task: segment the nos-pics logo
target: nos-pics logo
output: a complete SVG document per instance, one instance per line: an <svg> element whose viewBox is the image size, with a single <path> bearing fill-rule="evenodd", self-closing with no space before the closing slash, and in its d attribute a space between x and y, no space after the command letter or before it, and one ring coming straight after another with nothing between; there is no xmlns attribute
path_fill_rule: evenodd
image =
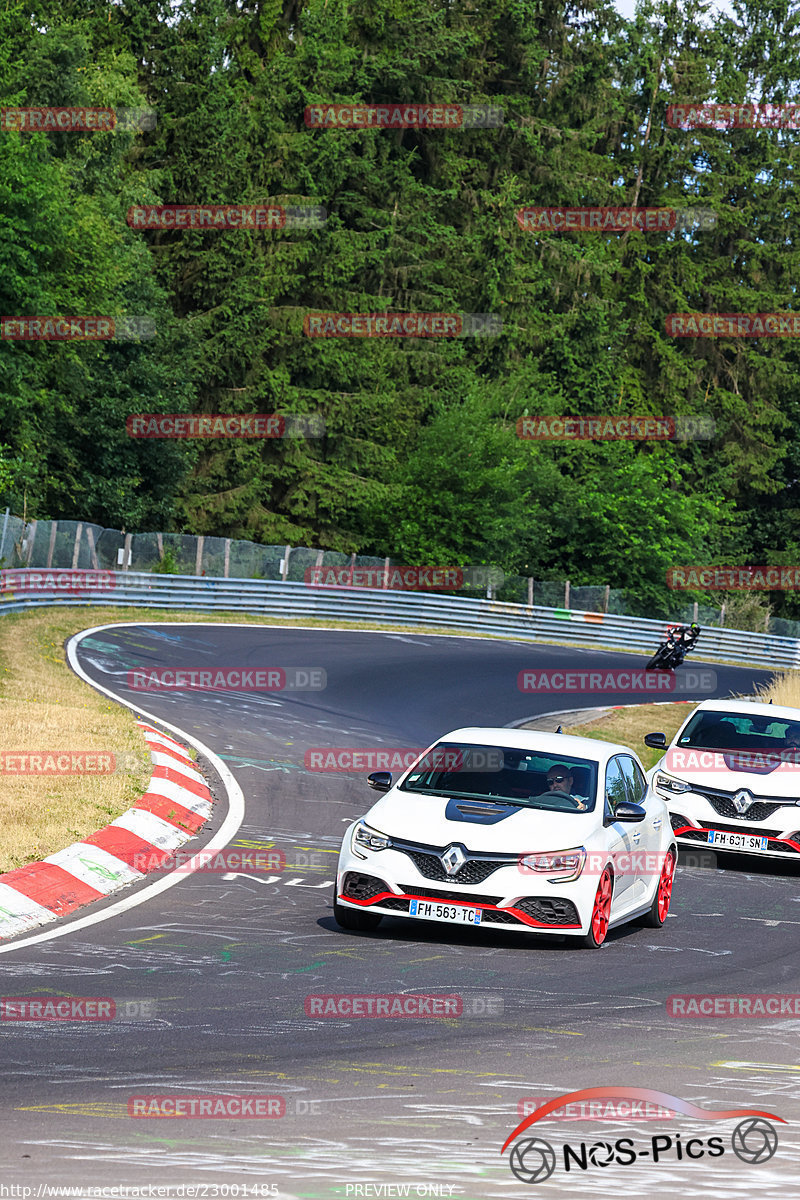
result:
<svg viewBox="0 0 800 1200"><path fill-rule="evenodd" d="M631 1087L597 1087L564 1094L542 1105L520 1122L503 1145L501 1154L518 1138L509 1155L509 1166L516 1178L527 1185L542 1182L553 1176L561 1160L565 1174L612 1166L630 1166L642 1160L647 1164L716 1158L729 1152L748 1165L764 1163L772 1158L778 1148L778 1136L772 1121L785 1123L784 1119L772 1113L754 1109L708 1110L657 1090ZM681 1138L681 1134L652 1136L637 1143L633 1138L565 1143L557 1150L550 1142L538 1136L520 1138L534 1123L569 1104L600 1099L619 1099L657 1105L695 1119L718 1122L743 1117L732 1131L729 1148L723 1136Z"/></svg>

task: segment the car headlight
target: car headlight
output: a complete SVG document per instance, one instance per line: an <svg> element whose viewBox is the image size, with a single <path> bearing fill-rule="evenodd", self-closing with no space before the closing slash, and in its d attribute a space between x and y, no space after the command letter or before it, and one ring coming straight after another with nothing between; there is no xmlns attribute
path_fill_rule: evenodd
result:
<svg viewBox="0 0 800 1200"><path fill-rule="evenodd" d="M693 790L692 785L686 782L662 773L658 773L655 777L655 786L671 794L676 794L688 792Z"/></svg>
<svg viewBox="0 0 800 1200"><path fill-rule="evenodd" d="M583 870L586 857L586 851L584 847L580 847L561 851L525 855L520 860L520 870L549 875L548 882L557 883L569 882L578 878Z"/></svg>
<svg viewBox="0 0 800 1200"><path fill-rule="evenodd" d="M351 850L358 856L364 859L365 855L359 853L358 847L376 851L392 847L391 839L368 826L364 821L360 821L355 827L351 839Z"/></svg>

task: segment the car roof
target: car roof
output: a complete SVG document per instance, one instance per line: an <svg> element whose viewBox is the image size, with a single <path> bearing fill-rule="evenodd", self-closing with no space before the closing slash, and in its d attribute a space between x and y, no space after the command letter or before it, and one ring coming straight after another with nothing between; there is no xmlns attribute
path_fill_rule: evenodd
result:
<svg viewBox="0 0 800 1200"><path fill-rule="evenodd" d="M745 716L751 715L771 717L776 720L784 720L800 722L800 709L786 706L737 698L728 700L709 700L701 702L695 711L720 712Z"/></svg>
<svg viewBox="0 0 800 1200"><path fill-rule="evenodd" d="M598 739L525 729L502 727L467 727L454 730L441 736L440 741L457 741L469 744L491 745L506 748L538 751L557 756L592 759L603 763L618 753L638 755L630 747Z"/></svg>

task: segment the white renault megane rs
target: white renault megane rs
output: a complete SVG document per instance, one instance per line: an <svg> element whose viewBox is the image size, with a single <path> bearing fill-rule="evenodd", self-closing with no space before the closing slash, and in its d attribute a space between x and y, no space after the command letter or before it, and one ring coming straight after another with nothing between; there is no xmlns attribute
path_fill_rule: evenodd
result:
<svg viewBox="0 0 800 1200"><path fill-rule="evenodd" d="M640 760L628 747L592 739L504 728L464 728L449 733L427 750L394 784L388 771L370 774L369 786L385 794L345 832L338 863L333 916L343 929L374 930L384 916L571 936L590 948L602 945L610 928L636 918L653 927L662 926L668 913L678 851L664 801L648 786Z"/></svg>

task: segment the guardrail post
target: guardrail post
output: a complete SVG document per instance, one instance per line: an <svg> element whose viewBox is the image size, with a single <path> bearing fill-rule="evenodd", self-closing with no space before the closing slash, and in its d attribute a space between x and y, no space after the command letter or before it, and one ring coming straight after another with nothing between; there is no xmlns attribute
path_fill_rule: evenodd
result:
<svg viewBox="0 0 800 1200"><path fill-rule="evenodd" d="M527 601L528 607L533 607L534 581L532 577L529 577L527 581Z"/></svg>
<svg viewBox="0 0 800 1200"><path fill-rule="evenodd" d="M0 560L3 560L3 555L10 512L10 508L7 506L5 513L3 524L2 535L0 538Z"/></svg>
<svg viewBox="0 0 800 1200"><path fill-rule="evenodd" d="M390 566L390 558L386 557L384 561L384 572L382 582L382 586L384 589L388 587L388 577Z"/></svg>
<svg viewBox="0 0 800 1200"><path fill-rule="evenodd" d="M83 528L82 521L77 524L73 553L72 564L72 569L76 569L78 565L79 554L80 550L80 540Z"/></svg>
<svg viewBox="0 0 800 1200"><path fill-rule="evenodd" d="M693 622L696 623L698 618L698 603L699 602L695 601L693 607Z"/></svg>
<svg viewBox="0 0 800 1200"><path fill-rule="evenodd" d="M231 539L225 539L224 556L224 577L229 578L230 553Z"/></svg>
<svg viewBox="0 0 800 1200"><path fill-rule="evenodd" d="M570 581L568 578L565 582L564 607L565 610L568 610L570 605Z"/></svg>
<svg viewBox="0 0 800 1200"><path fill-rule="evenodd" d="M52 563L54 552L57 530L58 521L52 521L50 535L47 559L47 563L46 564L48 569L52 567Z"/></svg>
<svg viewBox="0 0 800 1200"><path fill-rule="evenodd" d="M195 575L199 577L202 575L202 561L204 542L204 535L199 535L197 539L197 543L195 569Z"/></svg>
<svg viewBox="0 0 800 1200"><path fill-rule="evenodd" d="M126 532L124 546L123 570L128 571L130 567L131 557L131 552L132 534Z"/></svg>
<svg viewBox="0 0 800 1200"><path fill-rule="evenodd" d="M605 587L605 592L604 596L603 609L604 614L608 613L610 598L610 586L608 583Z"/></svg>
<svg viewBox="0 0 800 1200"><path fill-rule="evenodd" d="M724 600L721 606L719 622L719 627L722 628L724 627L725 616L726 604Z"/></svg>
<svg viewBox="0 0 800 1200"><path fill-rule="evenodd" d="M284 556L281 565L281 581L285 583L288 577L289 565L289 560L292 547L289 545L285 545Z"/></svg>

